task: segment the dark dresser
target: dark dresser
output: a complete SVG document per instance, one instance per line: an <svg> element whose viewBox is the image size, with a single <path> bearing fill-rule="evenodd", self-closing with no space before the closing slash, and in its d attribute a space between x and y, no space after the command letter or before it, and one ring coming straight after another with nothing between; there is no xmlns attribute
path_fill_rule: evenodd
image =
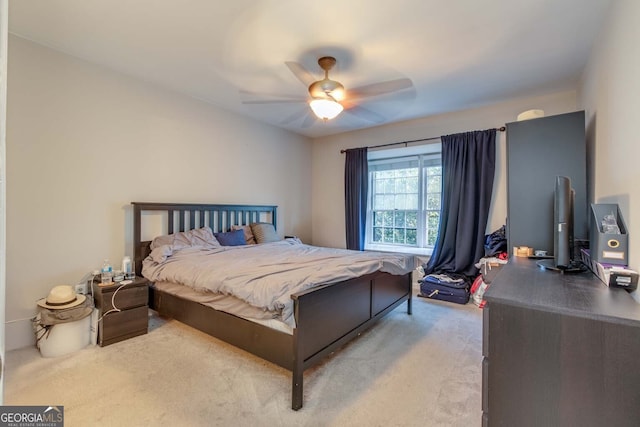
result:
<svg viewBox="0 0 640 427"><path fill-rule="evenodd" d="M98 309L101 320L98 324L98 345L104 346L147 333L148 329L148 280L137 276L131 284L124 285L116 284L108 286L102 286L94 282L93 289L96 308Z"/></svg>
<svg viewBox="0 0 640 427"><path fill-rule="evenodd" d="M483 394L482 398L483 426L599 426L611 427L640 425L640 306L625 290L608 288L591 273L565 274L540 269L532 259L512 257L491 284L485 295L487 302L483 315Z"/></svg>

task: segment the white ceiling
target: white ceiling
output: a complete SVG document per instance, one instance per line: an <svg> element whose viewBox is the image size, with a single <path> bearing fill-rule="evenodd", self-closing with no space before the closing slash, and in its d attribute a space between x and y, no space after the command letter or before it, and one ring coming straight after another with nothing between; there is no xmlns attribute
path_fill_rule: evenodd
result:
<svg viewBox="0 0 640 427"><path fill-rule="evenodd" d="M280 104L242 104L246 100L269 99L264 93L306 97L308 91L284 63L295 60L321 78L317 57L331 55L339 61L330 76L348 89L399 78L411 78L414 88L369 99L359 105L384 117L388 123L480 106L511 98L574 89L612 0L214 0L11 0L8 23L11 33L118 71L176 90L223 108L312 137L322 136L379 125L345 112L330 122L317 121L307 128L302 126L309 107L303 102ZM240 90L260 93L250 96Z"/></svg>

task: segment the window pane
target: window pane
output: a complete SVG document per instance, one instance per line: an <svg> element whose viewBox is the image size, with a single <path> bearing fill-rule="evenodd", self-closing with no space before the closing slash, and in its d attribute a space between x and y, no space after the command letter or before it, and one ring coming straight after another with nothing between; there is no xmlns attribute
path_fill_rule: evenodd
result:
<svg viewBox="0 0 640 427"><path fill-rule="evenodd" d="M380 210L384 209L384 200L383 196L375 196L374 198L373 209L376 210Z"/></svg>
<svg viewBox="0 0 640 427"><path fill-rule="evenodd" d="M390 212L386 211L388 212L383 212L383 225L386 227L393 227L393 212Z"/></svg>
<svg viewBox="0 0 640 427"><path fill-rule="evenodd" d="M440 193L435 193L437 194L428 194L427 197L427 209L432 210L440 210L440 202L441 198Z"/></svg>
<svg viewBox="0 0 640 427"><path fill-rule="evenodd" d="M407 195L405 209L410 209L417 210L419 207L419 198L417 194L412 194L414 195L409 194L411 195Z"/></svg>
<svg viewBox="0 0 640 427"><path fill-rule="evenodd" d="M440 193L441 191L441 177L439 176L433 176L428 179L427 186L427 193Z"/></svg>
<svg viewBox="0 0 640 427"><path fill-rule="evenodd" d="M433 166L435 167L428 167L427 170L427 174L428 176L437 175L441 175L441 166L436 166L438 167Z"/></svg>
<svg viewBox="0 0 640 427"><path fill-rule="evenodd" d="M384 192L385 179L375 179L373 184L374 186L374 195L381 194Z"/></svg>
<svg viewBox="0 0 640 427"><path fill-rule="evenodd" d="M417 226L417 212L411 212L411 211L406 213L406 226L412 228L416 228Z"/></svg>
<svg viewBox="0 0 640 427"><path fill-rule="evenodd" d="M395 179L389 178L385 179L383 185L384 193L388 193L393 194L395 191Z"/></svg>
<svg viewBox="0 0 640 427"><path fill-rule="evenodd" d="M417 245L417 230L415 229L407 229L406 232L406 243L412 245Z"/></svg>
<svg viewBox="0 0 640 427"><path fill-rule="evenodd" d="M407 198L405 194L396 194L395 199L394 208L403 210L406 209L406 200Z"/></svg>
<svg viewBox="0 0 640 427"><path fill-rule="evenodd" d="M417 168L408 168L400 170L398 176L401 177L407 177L415 175Z"/></svg>
<svg viewBox="0 0 640 427"><path fill-rule="evenodd" d="M418 193L419 189L419 181L418 177L413 177L408 179L407 180L407 186L406 191L409 193Z"/></svg>
<svg viewBox="0 0 640 427"><path fill-rule="evenodd" d="M395 207L395 197L392 193L391 195L387 195L383 196L384 200L384 206L383 208L387 210L393 210Z"/></svg>
<svg viewBox="0 0 640 427"><path fill-rule="evenodd" d="M434 245L437 236L439 220L439 212L428 212L427 217L427 245L432 246Z"/></svg>
<svg viewBox="0 0 640 427"><path fill-rule="evenodd" d="M401 211L397 211L394 213L395 219L395 227L405 227L405 212Z"/></svg>
<svg viewBox="0 0 640 427"><path fill-rule="evenodd" d="M383 241L387 243L393 243L393 228L384 228L383 231Z"/></svg>
<svg viewBox="0 0 640 427"><path fill-rule="evenodd" d="M403 244L404 244L404 229L400 228L395 228L393 229L394 231L393 235L394 237L394 243Z"/></svg>
<svg viewBox="0 0 640 427"><path fill-rule="evenodd" d="M374 227L373 232L373 237L372 235L373 241L374 242L378 243L382 242L382 228L378 227Z"/></svg>
<svg viewBox="0 0 640 427"><path fill-rule="evenodd" d="M383 225L383 221L382 214L379 212L374 212L373 215L373 223L374 227L379 227Z"/></svg>
<svg viewBox="0 0 640 427"><path fill-rule="evenodd" d="M437 228L439 221L439 213L434 211L431 211L427 213L427 224L428 228Z"/></svg>

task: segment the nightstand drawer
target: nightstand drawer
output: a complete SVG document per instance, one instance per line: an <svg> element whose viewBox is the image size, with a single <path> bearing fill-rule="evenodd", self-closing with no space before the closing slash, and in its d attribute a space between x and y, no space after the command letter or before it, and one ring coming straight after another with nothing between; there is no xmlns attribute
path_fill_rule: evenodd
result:
<svg viewBox="0 0 640 427"><path fill-rule="evenodd" d="M101 296L102 300L101 308L103 314L114 308L117 308L121 310L147 305L148 301L148 288L146 285L142 286L138 286L130 287L126 285L116 292L117 288L106 292L103 292Z"/></svg>
<svg viewBox="0 0 640 427"><path fill-rule="evenodd" d="M148 327L148 306L143 306L123 311L107 314L102 320L99 329L99 345L104 346L133 337L147 333Z"/></svg>

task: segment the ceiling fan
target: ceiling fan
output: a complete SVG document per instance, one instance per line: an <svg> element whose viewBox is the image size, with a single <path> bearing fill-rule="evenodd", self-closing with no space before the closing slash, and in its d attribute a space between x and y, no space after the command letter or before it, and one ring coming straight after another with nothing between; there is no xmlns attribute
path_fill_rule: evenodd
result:
<svg viewBox="0 0 640 427"><path fill-rule="evenodd" d="M336 58L329 56L324 56L318 59L318 64L324 72L324 78L318 80L303 66L299 63L290 61L284 62L290 70L308 89L308 98L301 98L296 96L265 94L246 91L240 91L247 96L264 95L275 98L271 99L255 99L242 101L246 104L293 103L308 103L311 109L306 109L299 111L284 119L281 123L286 124L306 115L301 127L309 127L317 118L326 121L335 118L343 111L375 123L381 123L385 121L385 117L369 109L365 108L360 104L369 98L401 91L413 87L412 81L407 78L403 78L375 83L351 89L347 89L339 82L329 78L329 71L336 65Z"/></svg>

